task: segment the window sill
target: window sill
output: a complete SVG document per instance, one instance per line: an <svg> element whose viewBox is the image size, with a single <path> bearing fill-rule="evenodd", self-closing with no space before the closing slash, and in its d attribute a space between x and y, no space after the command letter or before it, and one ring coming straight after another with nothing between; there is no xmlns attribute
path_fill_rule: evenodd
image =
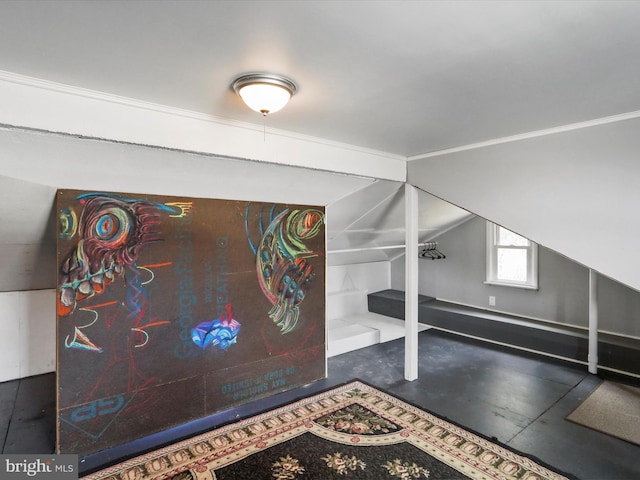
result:
<svg viewBox="0 0 640 480"><path fill-rule="evenodd" d="M537 291L538 289L537 285L518 283L514 283L495 281L484 281L483 283L487 285L510 287Z"/></svg>

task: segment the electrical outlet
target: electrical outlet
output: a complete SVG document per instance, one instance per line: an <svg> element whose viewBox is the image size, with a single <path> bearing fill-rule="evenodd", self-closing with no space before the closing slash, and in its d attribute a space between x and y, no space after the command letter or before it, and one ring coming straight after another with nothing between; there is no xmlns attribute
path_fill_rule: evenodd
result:
<svg viewBox="0 0 640 480"><path fill-rule="evenodd" d="M495 306L496 304L496 300L495 296L489 296L489 305L491 306Z"/></svg>

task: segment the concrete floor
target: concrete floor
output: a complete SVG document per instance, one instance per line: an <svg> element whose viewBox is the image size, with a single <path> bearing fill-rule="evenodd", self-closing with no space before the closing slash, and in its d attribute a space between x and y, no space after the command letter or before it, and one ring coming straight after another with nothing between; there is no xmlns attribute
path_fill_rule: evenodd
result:
<svg viewBox="0 0 640 480"><path fill-rule="evenodd" d="M564 418L588 396L602 380L587 373L585 367L497 346L431 329L419 334L420 361L418 381L410 382L403 379L404 341L399 339L339 355L328 360L328 378L302 388L275 396L125 445L81 459L80 472L86 473L164 444L273 407L347 381L357 378L474 431L535 457L555 468L585 480L640 480L640 447L568 422ZM55 375L49 374L0 384L0 437L3 453L52 453L55 445ZM638 386L638 381L622 379Z"/></svg>

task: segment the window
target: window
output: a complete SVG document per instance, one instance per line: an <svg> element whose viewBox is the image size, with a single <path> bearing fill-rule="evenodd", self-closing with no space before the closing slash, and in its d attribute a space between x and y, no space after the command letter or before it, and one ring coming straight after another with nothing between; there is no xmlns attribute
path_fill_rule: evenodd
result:
<svg viewBox="0 0 640 480"><path fill-rule="evenodd" d="M493 223L487 222L487 272L486 283L491 284L537 289L537 244L519 235Z"/></svg>

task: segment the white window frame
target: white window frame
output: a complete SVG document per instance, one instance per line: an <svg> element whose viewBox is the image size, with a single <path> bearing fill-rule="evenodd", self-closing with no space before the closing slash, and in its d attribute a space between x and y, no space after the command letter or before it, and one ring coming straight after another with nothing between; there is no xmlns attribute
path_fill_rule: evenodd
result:
<svg viewBox="0 0 640 480"><path fill-rule="evenodd" d="M503 245L497 245L498 231L499 225L487 221L486 268L486 284L538 290L538 251L537 244L527 239L529 244L525 246ZM527 280L523 282L502 280L497 278L497 272L498 248L507 248L527 251Z"/></svg>

